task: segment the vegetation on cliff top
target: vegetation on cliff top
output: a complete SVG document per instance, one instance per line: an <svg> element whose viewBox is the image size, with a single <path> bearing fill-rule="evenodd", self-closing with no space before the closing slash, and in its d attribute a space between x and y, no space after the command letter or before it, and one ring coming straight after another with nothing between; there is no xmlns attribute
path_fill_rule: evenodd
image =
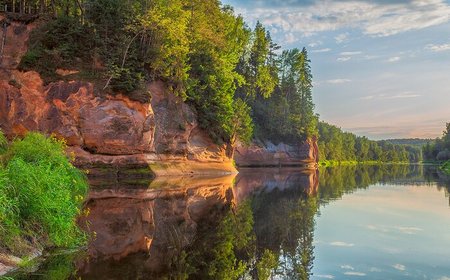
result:
<svg viewBox="0 0 450 280"><path fill-rule="evenodd" d="M29 253L31 247L72 247L85 243L85 235L81 232L76 223L76 218L81 212L83 200L87 192L88 186L84 175L79 170L72 166L64 152L65 146L64 142L35 133L30 133L23 139L16 139L9 145L4 136L0 132L0 251L21 255Z"/></svg>

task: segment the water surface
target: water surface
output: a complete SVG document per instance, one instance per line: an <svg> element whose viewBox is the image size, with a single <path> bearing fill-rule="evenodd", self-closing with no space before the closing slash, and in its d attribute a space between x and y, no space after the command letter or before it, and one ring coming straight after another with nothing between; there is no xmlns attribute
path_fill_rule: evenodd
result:
<svg viewBox="0 0 450 280"><path fill-rule="evenodd" d="M216 178L174 178L151 181L126 179L122 181L92 180L92 188L87 205L90 215L80 220L80 224L94 235L87 249L75 254L62 253L51 255L36 271L17 277L26 279L232 279L240 276L249 279L384 279L450 279L450 213L449 200L450 180L431 167L399 165L338 167L322 169L318 172L293 169L244 169L237 177L231 176Z"/></svg>

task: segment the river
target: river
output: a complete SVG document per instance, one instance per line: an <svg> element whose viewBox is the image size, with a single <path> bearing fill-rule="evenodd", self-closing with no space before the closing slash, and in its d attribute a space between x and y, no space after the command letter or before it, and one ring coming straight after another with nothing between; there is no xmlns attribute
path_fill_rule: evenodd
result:
<svg viewBox="0 0 450 280"><path fill-rule="evenodd" d="M86 206L88 215L80 219L80 223L92 236L88 248L79 252L52 252L42 264L12 276L19 279L232 279L239 276L249 279L426 279L450 280L450 179L434 168L418 165L364 165L323 168L318 171L303 171L295 169L242 169L238 175L215 178L176 177L153 180L139 179L107 180L91 177L92 188Z"/></svg>

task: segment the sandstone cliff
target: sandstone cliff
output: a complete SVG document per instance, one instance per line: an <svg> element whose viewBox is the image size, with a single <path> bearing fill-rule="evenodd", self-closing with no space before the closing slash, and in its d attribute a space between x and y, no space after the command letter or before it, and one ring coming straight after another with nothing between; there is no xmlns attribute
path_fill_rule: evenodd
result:
<svg viewBox="0 0 450 280"><path fill-rule="evenodd" d="M317 140L315 139L308 139L302 143L298 143L297 145L289 145L282 143L276 145L270 142L258 143L252 143L251 145L247 146L239 144L236 148L234 156L235 161L238 166L245 167L284 166L301 166L309 168L316 168L318 160L318 151Z"/></svg>
<svg viewBox="0 0 450 280"><path fill-rule="evenodd" d="M0 20L5 26L0 33L5 43L1 50L0 73L0 127L9 138L23 135L29 131L39 131L66 139L70 151L76 157L75 162L78 166L96 169L101 168L149 168L154 175L191 174L209 174L232 173L236 171L232 164L232 160L227 157L225 147L216 145L204 131L200 129L195 114L191 108L166 88L161 81L148 84L146 90L151 97L151 101L147 103L134 101L125 96L118 94L114 96L101 94L92 83L79 81L59 81L45 85L38 72L22 72L16 69L27 48L27 42L34 25L8 21L0 16ZM57 73L63 76L70 72L60 68Z"/></svg>
<svg viewBox="0 0 450 280"><path fill-rule="evenodd" d="M4 43L0 51L0 127L9 138L23 135L29 131L39 131L65 139L69 147L69 152L75 156L75 164L84 168L89 168L92 172L101 173L124 169L150 171L151 176L160 175L203 174L220 174L236 172L225 146L216 145L204 130L200 129L195 112L178 97L165 87L163 82L148 83L145 90L151 97L147 103L132 100L128 97L120 94L112 95L104 95L93 83L69 79L74 72L60 68L55 72L61 77L61 81L44 84L42 77L35 71L22 72L17 69L22 56L26 53L30 32L36 27L36 23L26 24L8 20L0 15L0 21L4 28L0 30L0 37ZM238 166L296 166L315 167L318 153L316 141L310 139L293 147L285 144L260 143L247 146L237 145L234 155L234 160Z"/></svg>

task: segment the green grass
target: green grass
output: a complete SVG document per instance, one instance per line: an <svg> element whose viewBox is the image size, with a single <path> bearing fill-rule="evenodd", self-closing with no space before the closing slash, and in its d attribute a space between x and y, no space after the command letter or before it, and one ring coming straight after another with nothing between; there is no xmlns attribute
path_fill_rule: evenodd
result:
<svg viewBox="0 0 450 280"><path fill-rule="evenodd" d="M76 223L76 218L80 215L83 201L88 189L87 183L84 174L72 166L64 152L65 148L65 143L54 138L49 138L37 133L30 133L23 139L16 140L3 150L2 156L3 162L0 166L0 249L5 250L12 254L25 255L30 246L53 247L75 247L83 244L86 240L85 234L79 229Z"/></svg>
<svg viewBox="0 0 450 280"><path fill-rule="evenodd" d="M447 161L443 163L440 167L440 169L444 171L446 174L450 175L450 160L447 160Z"/></svg>
<svg viewBox="0 0 450 280"><path fill-rule="evenodd" d="M363 164L366 165L387 164L406 164L409 162L392 162L372 161L366 161L346 160L342 161L332 160L322 160L317 164L322 167L344 166Z"/></svg>

